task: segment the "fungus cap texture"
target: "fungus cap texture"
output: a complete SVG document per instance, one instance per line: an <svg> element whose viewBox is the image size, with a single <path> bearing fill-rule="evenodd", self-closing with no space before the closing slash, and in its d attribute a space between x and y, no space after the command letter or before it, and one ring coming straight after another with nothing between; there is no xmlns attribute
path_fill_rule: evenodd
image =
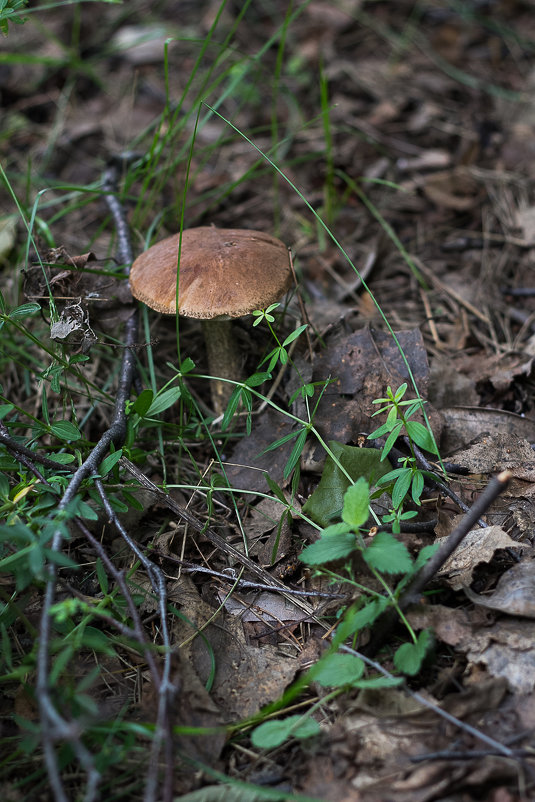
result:
<svg viewBox="0 0 535 802"><path fill-rule="evenodd" d="M282 242L266 233L252 230L199 227L183 231L180 266L178 305L178 313L187 317L206 319L222 316L239 317L275 302L289 289L291 282L288 251ZM176 296L179 235L174 235L157 243L138 257L133 264L130 273L130 285L133 296L160 313L175 314L177 310Z"/></svg>

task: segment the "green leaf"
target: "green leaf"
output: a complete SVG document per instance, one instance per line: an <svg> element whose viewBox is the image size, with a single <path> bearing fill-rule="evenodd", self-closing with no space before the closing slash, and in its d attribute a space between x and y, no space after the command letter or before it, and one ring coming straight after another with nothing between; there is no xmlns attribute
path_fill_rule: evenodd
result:
<svg viewBox="0 0 535 802"><path fill-rule="evenodd" d="M14 409L14 405L7 403L5 404L0 404L0 420L2 419Z"/></svg>
<svg viewBox="0 0 535 802"><path fill-rule="evenodd" d="M285 505L288 503L285 497L282 488L266 473L264 473L264 477L271 491L277 499Z"/></svg>
<svg viewBox="0 0 535 802"><path fill-rule="evenodd" d="M71 463L75 460L75 456L73 454L65 453L57 453L52 456L52 458L54 461L62 465L66 465Z"/></svg>
<svg viewBox="0 0 535 802"><path fill-rule="evenodd" d="M107 596L109 589L109 580L102 561L100 557L98 557L95 564L96 572L100 588L103 594Z"/></svg>
<svg viewBox="0 0 535 802"><path fill-rule="evenodd" d="M50 428L53 434L59 439L67 441L75 441L80 439L82 435L77 427L69 421L59 421L52 424Z"/></svg>
<svg viewBox="0 0 535 802"><path fill-rule="evenodd" d="M311 678L323 687L340 687L353 684L361 678L364 672L364 662L359 658L349 654L335 653L325 657L311 670Z"/></svg>
<svg viewBox="0 0 535 802"><path fill-rule="evenodd" d="M82 640L85 647L107 655L113 657L115 656L115 650L108 635L92 626L87 626L84 631Z"/></svg>
<svg viewBox="0 0 535 802"><path fill-rule="evenodd" d="M403 504L410 487L413 475L411 469L404 469L397 479L392 492L392 502L394 509L398 509Z"/></svg>
<svg viewBox="0 0 535 802"><path fill-rule="evenodd" d="M371 440L379 438L386 434L390 432L390 427L386 425L388 424L384 424L369 434L366 438Z"/></svg>
<svg viewBox="0 0 535 802"><path fill-rule="evenodd" d="M132 410L139 415L140 418L144 418L152 403L154 398L154 394L152 390L147 388L141 392L132 405Z"/></svg>
<svg viewBox="0 0 535 802"><path fill-rule="evenodd" d="M190 357L186 357L180 365L180 373L184 375L190 372L195 368L195 363Z"/></svg>
<svg viewBox="0 0 535 802"><path fill-rule="evenodd" d="M360 477L355 484L349 487L345 493L342 514L342 520L353 529L357 529L365 524L369 516L369 485L364 477Z"/></svg>
<svg viewBox="0 0 535 802"><path fill-rule="evenodd" d="M273 369L277 363L279 356L280 350L278 346L268 353L260 363L260 366L268 362L267 372L270 373L274 370Z"/></svg>
<svg viewBox="0 0 535 802"><path fill-rule="evenodd" d="M385 458L391 450L400 434L403 425L400 420L394 427L391 432L386 441L382 451L382 458Z"/></svg>
<svg viewBox="0 0 535 802"><path fill-rule="evenodd" d="M121 490L121 494L128 506L128 507L142 512L145 508L139 499L132 493L123 488Z"/></svg>
<svg viewBox="0 0 535 802"><path fill-rule="evenodd" d="M407 401L401 403L408 405L404 412L404 417L406 422L413 414L422 409L424 402L417 400L412 403Z"/></svg>
<svg viewBox="0 0 535 802"><path fill-rule="evenodd" d="M379 676L371 678L363 679L356 684L359 689L372 689L370 690L394 687L401 685L404 681L402 677L386 676Z"/></svg>
<svg viewBox="0 0 535 802"><path fill-rule="evenodd" d="M345 558L350 555L355 548L356 543L355 536L351 533L341 533L326 536L311 544L304 549L299 558L304 563L310 565L318 565Z"/></svg>
<svg viewBox="0 0 535 802"><path fill-rule="evenodd" d="M76 509L76 513L81 517L87 520L98 520L98 515L94 509L88 504L84 501L80 499L77 504Z"/></svg>
<svg viewBox="0 0 535 802"><path fill-rule="evenodd" d="M41 578L44 566L45 556L44 550L36 545L29 551L28 558L28 566L30 570L35 577Z"/></svg>
<svg viewBox="0 0 535 802"><path fill-rule="evenodd" d="M276 348L268 364L267 370L271 373L274 370L281 355L281 348Z"/></svg>
<svg viewBox="0 0 535 802"><path fill-rule="evenodd" d="M128 506L115 495L110 493L109 498L110 504L113 510L118 513L124 513L128 512Z"/></svg>
<svg viewBox="0 0 535 802"><path fill-rule="evenodd" d="M338 626L336 632L339 639L343 641L371 625L384 611L389 604L389 600L385 597L378 597L357 611L350 609L344 616L343 620Z"/></svg>
<svg viewBox="0 0 535 802"><path fill-rule="evenodd" d="M244 388L238 384L233 391L228 402L221 424L221 430L225 431L237 410L241 400Z"/></svg>
<svg viewBox="0 0 535 802"><path fill-rule="evenodd" d="M392 406L388 413L387 418L385 425L386 425L389 431L393 431L392 430L396 424L399 424L398 417L398 412L395 406Z"/></svg>
<svg viewBox="0 0 535 802"><path fill-rule="evenodd" d="M420 670L423 662L427 654L432 647L434 642L432 631L427 629L420 632L416 643L406 643L401 645L394 654L394 663L397 669L403 673L412 676L416 675Z"/></svg>
<svg viewBox="0 0 535 802"><path fill-rule="evenodd" d="M393 484L396 479L403 473L407 470L404 468L397 468L385 474L376 482L377 486L381 486L382 487L386 485Z"/></svg>
<svg viewBox="0 0 535 802"><path fill-rule="evenodd" d="M299 461L303 449L305 444L308 433L308 429L306 427L301 430L298 436L288 459L283 472L283 478L286 479L290 476L293 470Z"/></svg>
<svg viewBox="0 0 535 802"><path fill-rule="evenodd" d="M279 746L291 737L303 739L318 735L320 731L319 724L312 718L305 718L301 715L296 714L280 720L267 721L255 728L251 734L251 739L254 746L260 749L272 749Z"/></svg>
<svg viewBox="0 0 535 802"><path fill-rule="evenodd" d="M419 570L435 553L440 547L440 543L436 543L425 546L421 549L416 558L413 567L415 571Z"/></svg>
<svg viewBox="0 0 535 802"><path fill-rule="evenodd" d="M146 417L153 417L158 415L173 405L180 398L182 391L182 387L176 386L178 387L172 387L157 394L146 413Z"/></svg>
<svg viewBox="0 0 535 802"><path fill-rule="evenodd" d="M406 547L389 533L385 532L378 532L375 536L372 542L363 552L363 557L369 566L381 573L394 574L406 573L412 569L412 560Z"/></svg>
<svg viewBox="0 0 535 802"><path fill-rule="evenodd" d="M339 516L344 504L344 496L349 486L362 477L371 485L375 484L381 476L391 470L391 466L388 461L381 461L381 454L377 449L369 448L359 448L342 444L335 441L330 441L329 446L333 455L349 475L351 481L328 454L321 479L316 489L303 506L303 512L319 525L325 527L329 525L335 515Z"/></svg>
<svg viewBox="0 0 535 802"><path fill-rule="evenodd" d="M322 537L330 537L334 535L349 533L350 529L346 523L342 522L340 523L332 524L324 529L322 533Z"/></svg>
<svg viewBox="0 0 535 802"><path fill-rule="evenodd" d="M409 437L421 448L436 455L438 454L437 446L430 432L424 425L417 421L408 421L406 424L406 430Z"/></svg>
<svg viewBox="0 0 535 802"><path fill-rule="evenodd" d="M87 362L88 361L90 357L88 355L80 354L76 354L69 357L69 367L83 362Z"/></svg>
<svg viewBox="0 0 535 802"><path fill-rule="evenodd" d="M411 490L412 499L415 503L419 505L421 497L424 487L424 478L421 472L417 470L413 475Z"/></svg>
<svg viewBox="0 0 535 802"><path fill-rule="evenodd" d="M285 346L289 345L293 341L306 329L308 324L303 324L296 329L290 334L286 338L281 345Z"/></svg>
<svg viewBox="0 0 535 802"><path fill-rule="evenodd" d="M401 401L402 398L406 391L408 386L407 383L402 383L395 392L394 397L394 398L397 402ZM391 394L391 389L389 386L387 392Z"/></svg>
<svg viewBox="0 0 535 802"><path fill-rule="evenodd" d="M259 372L254 374L245 380L245 384L249 387L255 387L260 385L271 378L271 374L266 372Z"/></svg>
<svg viewBox="0 0 535 802"><path fill-rule="evenodd" d="M306 431L305 427L292 432L280 438L272 443L260 452L258 456L262 456L262 455L271 451L299 436L303 431Z"/></svg>
<svg viewBox="0 0 535 802"><path fill-rule="evenodd" d="M108 454L101 463L99 470L100 476L105 476L112 470L122 457L122 449L119 449L118 451Z"/></svg>
<svg viewBox="0 0 535 802"><path fill-rule="evenodd" d="M12 319L17 319L32 316L39 312L41 308L39 304L35 303L26 303L18 307L10 312L9 317Z"/></svg>

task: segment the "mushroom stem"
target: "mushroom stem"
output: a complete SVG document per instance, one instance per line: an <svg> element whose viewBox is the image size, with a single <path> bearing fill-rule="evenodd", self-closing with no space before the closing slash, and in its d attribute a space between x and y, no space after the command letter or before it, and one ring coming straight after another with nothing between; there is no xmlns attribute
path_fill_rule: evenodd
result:
<svg viewBox="0 0 535 802"><path fill-rule="evenodd" d="M223 414L234 389L234 385L223 379L231 379L239 382L242 378L242 361L233 335L231 319L215 319L201 320L205 342L209 374L214 377L211 383L211 395L213 408L217 416Z"/></svg>

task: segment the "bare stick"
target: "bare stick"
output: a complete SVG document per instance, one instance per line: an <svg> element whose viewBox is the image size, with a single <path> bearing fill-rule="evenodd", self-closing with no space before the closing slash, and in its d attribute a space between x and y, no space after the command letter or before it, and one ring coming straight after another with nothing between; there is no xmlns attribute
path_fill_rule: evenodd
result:
<svg viewBox="0 0 535 802"><path fill-rule="evenodd" d="M433 556L428 560L400 598L399 602L402 609L417 599L419 595L425 586L458 547L464 538L496 499L506 488L513 475L508 471L503 471L492 479L482 493L475 502L470 510Z"/></svg>
<svg viewBox="0 0 535 802"><path fill-rule="evenodd" d="M515 752L508 747L468 724L455 717L446 711L434 704L419 693L411 690L407 686L403 686L404 691L410 696L424 706L431 710L444 719L487 745L500 754L510 758L515 757ZM368 656L346 646L342 645L340 650L358 657L369 666L384 676L390 679L398 679L384 668L378 663L374 661Z"/></svg>
<svg viewBox="0 0 535 802"><path fill-rule="evenodd" d="M90 531L81 520L76 519L76 523L80 530L99 556L110 576L112 576L120 590L126 602L134 626L133 630L123 627L123 631L127 630L129 631L124 633L136 639L142 647L144 645L144 655L155 684L158 684L160 680L159 674L150 645L147 642L140 618L138 608L136 607L125 579L124 571L118 570L110 559L99 541L94 537ZM118 622L112 620L112 626L118 626Z"/></svg>

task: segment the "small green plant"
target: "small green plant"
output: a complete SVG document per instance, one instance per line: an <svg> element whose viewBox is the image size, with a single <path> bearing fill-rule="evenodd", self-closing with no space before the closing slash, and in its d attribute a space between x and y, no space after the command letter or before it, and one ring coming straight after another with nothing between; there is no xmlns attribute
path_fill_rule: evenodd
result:
<svg viewBox="0 0 535 802"><path fill-rule="evenodd" d="M273 450L287 442L295 439L295 443L284 470L284 478L291 476L297 466L309 432L312 427L312 421L319 399L311 411L308 402L314 395L317 386L325 387L327 383L308 383L303 380L296 365L292 361L288 348L306 329L308 324L300 325L281 341L273 326L275 318L272 312L281 305L275 302L265 309L253 311L254 327L265 321L276 343L275 347L263 358L258 367L258 371L237 386L230 399L222 423L222 431L226 429L241 403L247 412L246 425L247 434L251 433L251 424L253 389L272 378L272 372L279 363L281 366L292 365L301 380L301 384L288 401L290 406L299 395L304 400L307 411L308 422L299 421L302 425L294 431L271 444L263 453ZM265 371L259 370L265 365ZM297 480L298 470L294 476Z"/></svg>
<svg viewBox="0 0 535 802"><path fill-rule="evenodd" d="M258 748L271 749L279 746L291 737L302 740L316 736L320 733L319 725L313 716L323 706L333 699L351 689L380 688L392 687L401 683L402 678L381 676L365 677L365 665L363 660L355 655L336 652L336 646L324 655L308 672L306 681L315 683L331 690L302 715L296 714L280 719L265 721L254 729L251 735L253 745Z"/></svg>
<svg viewBox="0 0 535 802"><path fill-rule="evenodd" d="M359 602L344 613L337 635L344 640L355 635L362 628L371 625L388 606L393 606L409 632L412 642L404 644L395 654L394 663L400 672L411 675L418 672L432 641L430 633L422 633L417 637L398 604L399 596L407 584L436 549L435 545L421 549L416 561L412 558L404 544L400 542L389 532L379 531L369 545L365 545L361 531L369 519L370 485L362 477L345 492L341 521L325 528L319 540L305 548L300 557L305 564L316 566L336 580L353 585L359 592ZM353 560L359 554L377 583L383 588L383 594L366 587L354 579ZM327 567L332 561L345 561L346 579ZM384 576L397 578L394 587Z"/></svg>
<svg viewBox="0 0 535 802"><path fill-rule="evenodd" d="M429 429L418 421L411 420L412 416L421 410L425 402L420 399L404 400L408 385L404 383L394 392L388 387L386 397L374 400L373 404L385 404L373 414L373 417L387 411L387 421L369 435L367 439L375 439L387 436L381 455L381 461L386 460L399 436L405 433L412 456L398 458L401 466L390 471L379 478L376 483L378 487L384 489L388 488L392 499L392 508L388 514L383 517L383 523L391 523L394 532L399 534L402 522L416 516L418 511L412 510L404 511L403 507L408 497L420 507L425 477L431 475L418 467L414 445L438 456L438 450L434 439Z"/></svg>
<svg viewBox="0 0 535 802"><path fill-rule="evenodd" d="M434 454L439 454L431 432L421 422L409 420L414 414L422 409L425 402L421 399L402 400L407 390L407 384L403 383L394 393L389 385L387 389L387 397L374 400L372 404L385 404L380 409L373 413L373 417L387 411L388 413L386 422L368 436L368 439L376 439L387 434L388 436L382 451L382 459L388 455L397 439L404 429L409 441L411 450L414 456L414 444Z"/></svg>
<svg viewBox="0 0 535 802"><path fill-rule="evenodd" d="M8 33L8 26L9 22L17 24L23 24L26 20L18 14L27 6L28 0L0 0L0 32L6 37Z"/></svg>
<svg viewBox="0 0 535 802"><path fill-rule="evenodd" d="M300 557L301 561L316 568L336 581L351 585L359 594L358 600L343 611L333 639L331 648L308 673L307 680L333 689L328 695L314 705L303 715L293 715L281 720L265 721L252 732L252 743L259 748L275 748L290 737L302 739L318 734L320 728L312 717L319 707L337 695L350 689L371 687L376 688L387 687L403 682L401 677L365 676L365 664L358 656L339 653L338 648L349 639L354 639L362 629L370 626L390 606L396 610L407 629L411 640L402 644L394 654L394 664L399 673L412 676L418 673L433 644L433 636L431 630L423 630L417 635L399 607L398 600L402 591L435 550L436 546L424 547L414 561L404 545L388 532L378 532L369 545L365 545L361 530L369 519L370 487L367 481L362 477L346 490L341 516L342 520L325 528L318 541L305 548ZM383 594L356 581L354 577L353 561L358 554L363 559L371 574L383 589ZM345 576L330 569L331 563L344 561ZM384 577L395 578L394 586Z"/></svg>
<svg viewBox="0 0 535 802"><path fill-rule="evenodd" d="M257 327L262 321L266 322L272 335L277 343L276 347L263 359L259 366L260 367L268 362L267 370L270 374L280 360L281 365L286 365L289 360L289 355L286 347L299 337L302 332L307 328L307 324L301 325L287 336L282 343L280 341L272 325L275 319L271 312L275 310L280 304L274 303L264 310L256 310L251 314L256 318L252 326Z"/></svg>

